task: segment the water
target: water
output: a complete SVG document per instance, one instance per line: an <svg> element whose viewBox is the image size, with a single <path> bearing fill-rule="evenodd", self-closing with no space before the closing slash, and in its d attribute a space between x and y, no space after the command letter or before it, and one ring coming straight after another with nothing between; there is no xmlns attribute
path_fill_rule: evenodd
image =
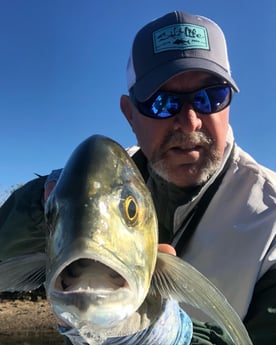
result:
<svg viewBox="0 0 276 345"><path fill-rule="evenodd" d="M50 332L18 332L14 331L12 334L9 332L11 334L5 333L7 334L0 334L0 345L63 345L65 344L64 339L57 331Z"/></svg>

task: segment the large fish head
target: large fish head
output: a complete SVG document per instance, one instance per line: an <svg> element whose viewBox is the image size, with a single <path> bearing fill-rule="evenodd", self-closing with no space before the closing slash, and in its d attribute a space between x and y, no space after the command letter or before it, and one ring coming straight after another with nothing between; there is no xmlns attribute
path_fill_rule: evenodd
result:
<svg viewBox="0 0 276 345"><path fill-rule="evenodd" d="M46 289L48 299L57 317L70 326L90 325L100 328L115 326L135 312L144 300L149 288L157 257L157 222L151 196L137 168L125 150L117 143L106 137L96 135L89 138L79 145L69 159L59 179L46 204L45 214L49 229L47 250Z"/></svg>

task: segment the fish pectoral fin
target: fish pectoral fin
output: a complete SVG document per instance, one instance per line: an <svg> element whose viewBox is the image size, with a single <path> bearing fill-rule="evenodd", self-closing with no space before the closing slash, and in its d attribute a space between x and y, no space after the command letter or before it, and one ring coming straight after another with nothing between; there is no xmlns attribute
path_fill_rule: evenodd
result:
<svg viewBox="0 0 276 345"><path fill-rule="evenodd" d="M184 302L194 307L199 309L209 316L223 328L237 345L253 345L244 326L237 314L227 301L224 295L203 275L192 266L178 257L165 253L158 252L157 262L154 274L152 278L150 293L158 292L165 299L171 298L175 299L179 302Z"/></svg>
<svg viewBox="0 0 276 345"><path fill-rule="evenodd" d="M159 251L154 274L151 282L153 290L159 292L163 298L172 298L180 302L184 302L189 304L204 311L203 309L210 298L218 299L225 304L226 299L211 282L191 265L178 257L165 253L160 253Z"/></svg>
<svg viewBox="0 0 276 345"><path fill-rule="evenodd" d="M29 254L10 258L1 262L0 263L0 292L11 291L11 292L18 291L28 291L36 289L44 283L45 279L46 255L43 253L36 253L34 254Z"/></svg>

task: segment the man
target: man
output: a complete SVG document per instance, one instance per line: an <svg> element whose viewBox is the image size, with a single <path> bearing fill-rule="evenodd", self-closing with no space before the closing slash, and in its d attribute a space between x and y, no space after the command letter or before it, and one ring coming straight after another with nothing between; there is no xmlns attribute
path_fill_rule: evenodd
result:
<svg viewBox="0 0 276 345"><path fill-rule="evenodd" d="M275 225L276 213L275 196L276 174L260 166L235 143L229 123L229 107L233 93L239 90L230 73L226 44L223 33L217 25L208 19L179 12L172 12L150 23L140 30L134 40L127 70L128 87L130 95L121 97L121 109L137 137L140 148L132 154L145 179L154 199L160 227L160 241L172 243L180 257L191 263L222 291L245 323L254 344L276 344L276 319L276 256Z"/></svg>
<svg viewBox="0 0 276 345"><path fill-rule="evenodd" d="M230 73L226 44L223 32L215 23L206 18L176 11L155 20L144 27L138 32L134 40L127 70L129 95L121 96L121 109L137 137L139 146L130 148L129 152L139 168L152 194L158 217L160 232L160 242L172 244L179 256L189 262L212 281L225 295L245 324L254 345L276 344L276 293L275 198L276 174L258 164L236 144L229 123L229 112L231 100L238 88ZM40 250L44 245L39 227L43 227L40 199L42 195L41 190L46 178L41 178L28 184L12 196L3 207L0 223L0 241L6 241L5 249L1 254L0 260L24 252ZM219 327L209 322L192 310L187 313L193 318L193 336L191 344L232 344ZM27 223L23 211L19 211L23 195L25 203L21 209L29 209L29 216L35 225L23 228L21 240L10 234L11 225L21 217ZM55 173L47 178L45 193L46 199L56 178ZM33 186L34 182L40 186L35 194Z"/></svg>

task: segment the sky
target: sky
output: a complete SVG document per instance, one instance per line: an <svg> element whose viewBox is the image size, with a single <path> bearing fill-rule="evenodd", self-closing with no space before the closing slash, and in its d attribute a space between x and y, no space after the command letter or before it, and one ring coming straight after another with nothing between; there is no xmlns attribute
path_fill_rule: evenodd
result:
<svg viewBox="0 0 276 345"><path fill-rule="evenodd" d="M276 55L275 33L276 21L276 2L272 0L255 1L249 0L224 1L216 0L179 1L175 0L36 0L0 0L0 184L0 192L6 190L35 178L35 173L42 175L48 174L51 170L63 167L72 152L78 144L92 134L101 134L111 137L125 147L136 144L136 139L120 110L119 101L121 94L127 93L126 78L126 66L132 42L137 31L151 20L174 10L180 10L208 17L217 22L224 32L228 43L228 51L233 77L240 89L240 93L235 95L231 105L230 122L234 131L236 142L259 162L276 171L275 137L276 123L275 119L276 105L275 67Z"/></svg>

